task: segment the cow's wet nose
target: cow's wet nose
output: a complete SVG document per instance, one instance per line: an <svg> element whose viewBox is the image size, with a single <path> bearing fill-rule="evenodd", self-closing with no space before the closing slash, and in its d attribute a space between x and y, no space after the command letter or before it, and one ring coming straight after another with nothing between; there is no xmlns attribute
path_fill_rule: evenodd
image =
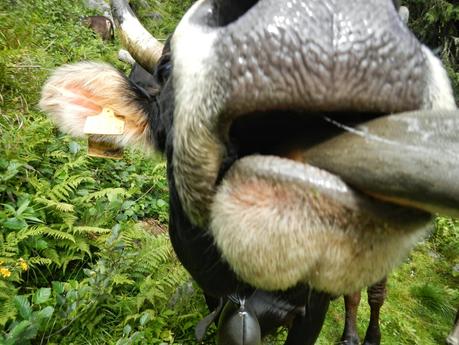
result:
<svg viewBox="0 0 459 345"><path fill-rule="evenodd" d="M202 33L215 36L211 46L212 56L207 56L208 61L217 61L216 65L206 64L227 94L223 96L225 104L219 114L232 116L274 109L312 111L366 111L384 113L413 110L421 107L425 81L422 73L425 63L420 44L401 20L391 0L374 1L358 0L352 2L328 0L322 1L292 0L285 1L271 0L210 0L201 2L190 21Z"/></svg>

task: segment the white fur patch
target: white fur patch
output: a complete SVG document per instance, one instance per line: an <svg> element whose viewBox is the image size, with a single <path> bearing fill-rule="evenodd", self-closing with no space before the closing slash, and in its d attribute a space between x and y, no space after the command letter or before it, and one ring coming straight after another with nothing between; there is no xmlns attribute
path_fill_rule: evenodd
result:
<svg viewBox="0 0 459 345"><path fill-rule="evenodd" d="M116 115L124 117L126 122L125 133L119 136L98 136L96 140L111 142L119 146L125 146L129 144L136 144L145 147L151 146L147 116L136 100L136 94L129 89L128 79L109 64L90 62L83 62L61 66L55 70L42 89L40 104L41 109L45 111L62 131L76 137L84 136L84 125L87 117L95 115L101 112L103 108L112 108Z"/></svg>
<svg viewBox="0 0 459 345"><path fill-rule="evenodd" d="M423 109L435 109L454 110L456 107L452 87L446 71L443 66L441 61L427 47L423 46L423 52L426 58L426 64L428 69L425 73L426 79L426 87L425 91Z"/></svg>
<svg viewBox="0 0 459 345"><path fill-rule="evenodd" d="M223 101L221 86L218 83L214 74L215 66L213 51L213 45L217 38L218 30L202 27L192 22L192 17L204 1L197 1L184 17L176 29L172 40L173 62L174 68L173 73L175 92L174 134L174 177L183 206L193 223L202 225L207 217L214 192L214 186L224 153L224 148L216 135L216 127L215 120L220 111L221 104L216 104L215 100Z"/></svg>

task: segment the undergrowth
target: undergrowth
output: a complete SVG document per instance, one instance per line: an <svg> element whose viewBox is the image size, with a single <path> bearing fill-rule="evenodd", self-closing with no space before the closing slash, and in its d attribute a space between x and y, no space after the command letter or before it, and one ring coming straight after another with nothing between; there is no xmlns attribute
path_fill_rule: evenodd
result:
<svg viewBox="0 0 459 345"><path fill-rule="evenodd" d="M53 67L66 63L92 59L107 61L127 72L128 68L116 59L119 42L104 43L80 24L80 17L92 12L84 8L81 1L61 0L5 0L0 3L0 344L194 344L193 327L207 312L201 295L175 257L167 237L168 200L164 161L159 157L145 157L137 151L127 151L123 160L118 161L89 158L86 154L86 143L58 133L37 107L41 86ZM454 309L459 303L459 222L446 218L438 218L434 235L418 247L404 265L390 276L388 300L382 310L383 344L441 344L452 324ZM139 15L156 37L163 39L171 33L177 21L192 1L136 1L132 2L137 8ZM319 344L331 344L340 337L343 325L343 304L340 298L332 304ZM370 312L363 300L359 316L359 330L363 336ZM268 343L281 344L282 333L276 338L272 338ZM214 344L212 330L204 343ZM451 73L457 73L456 65L449 65Z"/></svg>
<svg viewBox="0 0 459 345"><path fill-rule="evenodd" d="M80 16L91 13L80 2L45 0L41 1L9 1L0 3L0 298L0 344L54 343L58 344L115 343L121 344L170 342L183 336L193 324L188 319L199 319L201 315L196 306L202 306L202 300L195 296L193 287L187 294L195 299L186 303L186 313L181 311L185 297L172 305L170 299L181 285L188 284L189 278L174 256L167 237L168 202L165 164L159 156L146 159L139 152L129 151L121 161L95 159L86 156L86 143L59 134L37 107L41 86L52 68L65 63L91 59L107 61L124 70L126 66L116 60L118 42L104 43L80 24ZM171 24L164 26L161 34L166 35L174 28Z"/></svg>
<svg viewBox="0 0 459 345"><path fill-rule="evenodd" d="M401 2L409 7L411 15L410 27L423 42L434 50L442 59L449 74L456 97L456 103L459 104L459 3L455 0L406 0Z"/></svg>

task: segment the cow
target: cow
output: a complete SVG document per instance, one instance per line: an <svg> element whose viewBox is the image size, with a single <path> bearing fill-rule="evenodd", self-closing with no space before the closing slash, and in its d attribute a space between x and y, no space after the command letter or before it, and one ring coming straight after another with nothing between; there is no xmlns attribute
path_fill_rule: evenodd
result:
<svg viewBox="0 0 459 345"><path fill-rule="evenodd" d="M82 18L82 22L86 27L90 28L97 34L105 41L111 41L114 37L114 26L112 21L109 17L98 15L93 16L89 16Z"/></svg>
<svg viewBox="0 0 459 345"><path fill-rule="evenodd" d="M204 292L211 314L199 328L201 337L207 323L218 319L217 341L219 345L259 344L264 336L282 325L289 327L286 345L315 344L332 297L352 293L379 281L403 260L415 244L426 235L434 212L457 217L459 197L459 119L449 79L439 59L415 38L400 18L393 0L199 0L187 12L164 47L142 28L135 29L133 14L122 0L113 0L114 13L121 27L123 40L137 62L153 75L157 86L151 92L135 84L111 66L102 63L82 62L58 68L43 87L40 105L63 132L84 137L86 120L108 108L125 121L122 134L94 138L120 146L135 145L161 152L166 156L170 199L169 234L178 258Z"/></svg>

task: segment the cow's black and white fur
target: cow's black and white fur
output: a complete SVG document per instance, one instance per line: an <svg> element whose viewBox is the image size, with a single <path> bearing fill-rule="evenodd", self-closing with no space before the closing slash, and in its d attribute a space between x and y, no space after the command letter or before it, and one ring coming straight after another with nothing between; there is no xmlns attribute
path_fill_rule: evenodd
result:
<svg viewBox="0 0 459 345"><path fill-rule="evenodd" d="M244 170L240 155L228 136L233 117L260 111L308 109L323 111L377 110L384 113L420 109L456 109L446 73L438 59L415 39L400 20L390 0L354 1L298 1L304 10L298 17L288 17L293 1L264 0L252 3L200 0L189 10L166 45L161 60L146 82L134 77L130 80L108 65L97 63L81 63L60 67L44 86L41 104L63 131L82 137L85 119L107 107L126 120L125 135L118 137L98 137L102 141L111 141L123 147L131 143L161 151L167 159L170 196L170 237L177 256L204 292L211 310L224 303L234 314L258 320L261 336L284 324L290 327L287 345L314 344L320 331L331 296L355 291L379 280L404 258L408 251L427 231L421 225L429 219L425 212L412 211L417 221L374 222L335 200L303 196L304 181L286 178L285 171L311 172L311 176L318 176L316 169L308 170L293 160L257 158L268 171L265 175L249 174L253 165ZM327 46L326 37L305 36L304 46L294 41L303 39L293 23L299 23L310 29L347 16L352 17L355 12L379 42L355 49L349 36L368 39L365 33L343 31ZM349 75L345 60L320 60L325 56L335 56L341 47L349 60L361 48L371 55L382 44L380 55L368 64L369 78L362 78L361 70ZM252 344L243 339L233 341L227 332L240 332L226 325L234 321L223 309L220 344ZM323 181L329 181L339 193L347 194L351 190L342 181L326 175ZM265 62L264 55L283 50L283 44L292 52ZM302 51L301 64L295 66L295 50L307 45L312 41L311 50ZM293 78L292 65L303 72L304 85ZM373 16L377 9L376 21L384 19L375 27L365 22L365 15ZM362 83L366 86L359 92L345 88L352 83ZM272 167L287 167L281 174L273 173ZM389 22L387 32L378 36L378 30ZM268 23L258 22L257 16L268 17ZM322 55L316 56L315 45L324 50ZM333 74L326 70L327 66L334 66ZM239 306L246 308L238 314ZM230 169L237 163L239 169ZM415 66L409 70L405 64Z"/></svg>

